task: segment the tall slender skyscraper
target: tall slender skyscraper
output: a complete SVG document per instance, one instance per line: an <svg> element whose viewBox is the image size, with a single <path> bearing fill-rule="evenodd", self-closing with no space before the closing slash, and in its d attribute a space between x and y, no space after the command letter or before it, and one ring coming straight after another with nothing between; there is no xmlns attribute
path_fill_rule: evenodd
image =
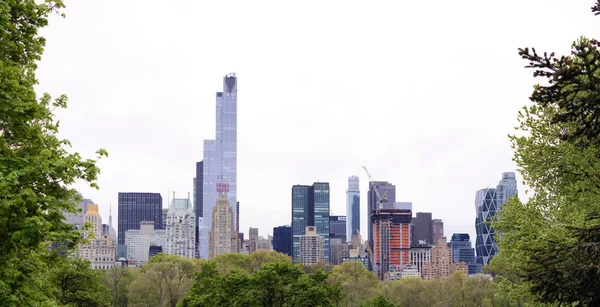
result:
<svg viewBox="0 0 600 307"><path fill-rule="evenodd" d="M360 196L359 181L359 177L355 176L350 176L348 179L348 189L346 193L347 202L346 207L347 212L346 227L346 241L351 243L352 236L358 234L357 232L360 228Z"/></svg>
<svg viewBox="0 0 600 307"><path fill-rule="evenodd" d="M476 263L483 266L487 265L497 252L496 241L494 235L494 231L491 227L491 221L503 204L511 197L517 195L517 186L514 172L507 172L502 174L502 179L496 188L488 188L477 191L475 200L476 212L476 219L475 223L476 229L476 240L475 247L477 255Z"/></svg>
<svg viewBox="0 0 600 307"><path fill-rule="evenodd" d="M200 237L198 247L199 258L208 258L209 252L208 234L212 225L212 212L220 194L227 194L234 218L234 225L238 224L236 220L237 212L236 208L237 200L237 78L234 73L223 77L223 92L216 92L216 131L215 140L204 140L204 157L202 167L202 206L203 213L202 218L198 221Z"/></svg>
<svg viewBox="0 0 600 307"><path fill-rule="evenodd" d="M300 238L305 235L306 226L316 226L316 231L319 236L323 237L324 241L324 251L325 263L329 263L330 244L329 240L330 232L330 216L329 212L330 208L329 183L317 182L311 186L295 185L292 188L292 230L293 250L292 257L295 262L300 262Z"/></svg>

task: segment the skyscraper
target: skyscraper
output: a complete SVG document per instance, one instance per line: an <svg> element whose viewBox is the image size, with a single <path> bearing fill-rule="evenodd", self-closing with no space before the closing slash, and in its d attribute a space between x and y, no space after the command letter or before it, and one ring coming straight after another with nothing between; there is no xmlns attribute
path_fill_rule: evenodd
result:
<svg viewBox="0 0 600 307"><path fill-rule="evenodd" d="M329 212L330 206L329 187L329 183L316 182L312 186L294 185L292 188L292 217L293 259L296 263L300 261L300 237L303 236L307 226L315 226L317 234L323 237L324 241L324 258L326 263L329 263L330 244L329 239L330 230L329 225Z"/></svg>
<svg viewBox="0 0 600 307"><path fill-rule="evenodd" d="M432 222L432 213L426 212L417 212L415 217L412 220L413 227L412 232L413 239L412 242L413 247L418 245L424 241L426 245L431 245L434 243L432 231L433 227Z"/></svg>
<svg viewBox="0 0 600 307"><path fill-rule="evenodd" d="M162 196L158 193L124 193L120 192L118 195L118 245L125 245L125 232L130 229L139 229L141 221L153 221L155 225L162 225Z"/></svg>
<svg viewBox="0 0 600 307"><path fill-rule="evenodd" d="M196 163L196 175L194 179L194 199L193 197L194 205L194 209L196 217L195 224L196 240L195 244L196 256L198 256L200 239L200 222L203 216L203 161L201 161Z"/></svg>
<svg viewBox="0 0 600 307"><path fill-rule="evenodd" d="M89 238L93 232L95 238L90 240L84 244L80 244L77 251L77 257L89 260L92 269L109 269L113 267L115 263L116 247L115 240L110 236L103 236L102 231L102 219L98 211L98 205L92 204L87 204L87 211L84 217L84 221L90 223L92 227L91 231L84 231L83 235L85 238Z"/></svg>
<svg viewBox="0 0 600 307"><path fill-rule="evenodd" d="M346 193L346 212L347 216L346 221L346 242L350 242L353 235L357 235L357 232L360 228L360 196L359 181L359 177L355 176L349 176L348 179L348 189Z"/></svg>
<svg viewBox="0 0 600 307"><path fill-rule="evenodd" d="M92 204L93 206L93 201L89 199L83 199L79 202L77 208L81 211L75 212L77 213L72 213L65 211L64 210L63 214L65 218L65 223L73 225L76 229L81 229L84 223L84 217L87 211L88 205Z"/></svg>
<svg viewBox="0 0 600 307"><path fill-rule="evenodd" d="M330 232L330 238L334 238L333 237L342 239L342 243L348 242L347 241L346 236L347 220L346 216L330 216L330 229L329 234Z"/></svg>
<svg viewBox="0 0 600 307"><path fill-rule="evenodd" d="M476 264L475 252L474 248L472 248L469 234L463 233L456 233L452 235L451 241L447 244L452 250L452 259L454 263L463 262L468 265L468 275L479 273L481 269L481 265Z"/></svg>
<svg viewBox="0 0 600 307"><path fill-rule="evenodd" d="M274 227L273 232L273 250L287 255L291 257L292 255L292 236L291 227L288 225L284 226Z"/></svg>
<svg viewBox="0 0 600 307"><path fill-rule="evenodd" d="M496 242L494 235L494 231L491 227L491 223L492 219L501 208L502 204L507 201L510 197L517 195L517 189L515 176L515 172L508 172L502 174L502 179L499 183L496 189L492 188L488 188L477 191L475 200L476 216L475 226L477 234L475 248L477 256L476 262L483 266L487 265L492 258L497 252Z"/></svg>
<svg viewBox="0 0 600 307"><path fill-rule="evenodd" d="M373 188L375 187L381 196L387 200L387 202L384 202L381 209L394 209L396 201L395 192L395 186L387 181L373 181L369 182L368 201L368 211L367 215L368 219L368 233L370 246L373 247L373 222L371 218L373 211L379 208L380 203Z"/></svg>
<svg viewBox="0 0 600 307"><path fill-rule="evenodd" d="M443 221L440 219L433 219L432 222L432 230L433 242L438 242L441 238L445 237L444 232Z"/></svg>
<svg viewBox="0 0 600 307"><path fill-rule="evenodd" d="M307 226L305 230L305 234L301 236L300 241L300 263L307 265L323 262L327 263L325 260L324 242L324 238L317 233L315 226Z"/></svg>
<svg viewBox="0 0 600 307"><path fill-rule="evenodd" d="M188 199L177 199L174 194L167 215L165 242L165 246L163 249L167 254L176 255L188 258L194 258L195 254L195 215L193 206L188 194Z"/></svg>
<svg viewBox="0 0 600 307"><path fill-rule="evenodd" d="M209 258L213 258L216 256L237 251L238 233L235 232L233 212L227 194L220 194L216 206L214 206L212 214L212 227L209 233Z"/></svg>
<svg viewBox="0 0 600 307"><path fill-rule="evenodd" d="M424 263L422 269L422 278L426 280L431 280L436 278L445 279L449 278L454 272L458 271L468 274L468 265L462 262L454 263L452 255L452 250L448 245L444 236L437 241L435 246L431 250L431 262Z"/></svg>
<svg viewBox="0 0 600 307"><path fill-rule="evenodd" d="M212 211L220 194L227 194L234 218L234 225L236 225L237 184L237 78L234 73L223 77L223 92L216 92L216 131L215 140L204 140L204 157L202 167L202 191L203 195L202 200L203 213L199 229L200 237L198 254L200 258L208 258L209 243L208 236L212 223Z"/></svg>
<svg viewBox="0 0 600 307"><path fill-rule="evenodd" d="M391 270L393 270L410 263L410 254L411 240L410 227L412 216L411 210L395 209L382 209L373 213L371 218L373 221L373 237L374 241L373 248L373 262L376 266L376 272L381 279Z"/></svg>

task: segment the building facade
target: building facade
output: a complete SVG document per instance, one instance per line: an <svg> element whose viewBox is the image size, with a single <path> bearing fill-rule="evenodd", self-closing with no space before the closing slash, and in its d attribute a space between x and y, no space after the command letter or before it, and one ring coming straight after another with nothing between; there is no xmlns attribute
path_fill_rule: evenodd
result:
<svg viewBox="0 0 600 307"><path fill-rule="evenodd" d="M317 232L316 226L307 226L305 231L305 235L300 238L300 263L305 265L309 265L325 261L324 238L320 235Z"/></svg>
<svg viewBox="0 0 600 307"><path fill-rule="evenodd" d="M433 219L432 222L432 231L433 241L432 243L438 242L442 237L445 237L444 233L444 229L443 222L441 219Z"/></svg>
<svg viewBox="0 0 600 307"><path fill-rule="evenodd" d="M329 212L330 206L329 183L317 182L311 186L297 185L292 186L292 235L293 243L292 258L295 263L300 262L300 238L305 234L306 226L315 226L316 231L319 236L323 237L324 243L324 262L329 264L330 248L329 236L330 234L330 221Z"/></svg>
<svg viewBox="0 0 600 307"><path fill-rule="evenodd" d="M155 246L155 247L160 246L162 252L162 247L165 246L166 229L155 229L153 221L141 221L139 229L131 229L126 231L125 236L125 240L127 248L127 252L128 260L136 260L137 265L141 266L148 263L151 256L150 247Z"/></svg>
<svg viewBox="0 0 600 307"><path fill-rule="evenodd" d="M283 226L274 227L273 232L273 249L278 252L285 254L291 257L292 255L292 235L291 226L287 225Z"/></svg>
<svg viewBox="0 0 600 307"><path fill-rule="evenodd" d="M468 266L469 275L475 274L479 273L481 269L481 265L476 264L475 249L471 245L470 238L469 234L465 233L456 233L452 235L451 240L448 245L452 250L453 262L465 262Z"/></svg>
<svg viewBox="0 0 600 307"><path fill-rule="evenodd" d="M65 219L65 223L73 225L76 229L80 230L85 220L85 215L87 211L88 205L94 204L92 200L83 198L78 204L77 207L78 212L74 213L63 211L63 215Z"/></svg>
<svg viewBox="0 0 600 307"><path fill-rule="evenodd" d="M202 173L203 213L202 218L198 221L200 237L198 254L200 258L209 258L209 238L208 233L212 228L212 219L204 217L212 217L213 208L217 202L219 195L224 194L229 198L229 203L232 207L234 223L236 226L237 181L237 77L233 73L223 77L223 92L216 92L216 129L215 140L204 140L204 158L202 162Z"/></svg>
<svg viewBox="0 0 600 307"><path fill-rule="evenodd" d="M426 262L427 263L431 262L431 250L433 246L431 245L423 245L425 246L413 247L410 250L410 264L417 268L419 272L422 272L423 266Z"/></svg>
<svg viewBox="0 0 600 307"><path fill-rule="evenodd" d="M360 198L359 177L355 176L349 176L348 179L348 188L346 194L346 242L343 243L349 243L353 235L357 235L360 228Z"/></svg>
<svg viewBox="0 0 600 307"><path fill-rule="evenodd" d="M329 228L330 240L333 238L338 238L342 240L342 243L345 243L349 241L346 237L347 220L346 216L330 216L330 222Z"/></svg>
<svg viewBox="0 0 600 307"><path fill-rule="evenodd" d="M81 244L77 252L77 257L88 260L92 269L110 269L115 265L116 259L116 241L110 236L102 236L102 219L98 211L98 205L92 204L87 204L87 211L84 217L84 222L89 222L92 226L91 231L83 231L84 238L87 238L88 242L85 244Z"/></svg>
<svg viewBox="0 0 600 307"><path fill-rule="evenodd" d="M396 209L382 209L372 214L371 219L373 222L373 235L374 239L373 250L373 260L378 275L382 280L386 273L392 271L399 267L409 264L410 260L411 234L411 228L412 212L408 210Z"/></svg>
<svg viewBox="0 0 600 307"><path fill-rule="evenodd" d="M209 258L213 258L219 255L233 252L237 252L238 237L238 233L235 232L234 221L234 217L232 207L229 202L229 197L225 194L220 194L216 204L213 209L212 216L211 230L209 233Z"/></svg>
<svg viewBox="0 0 600 307"><path fill-rule="evenodd" d="M196 238L195 247L196 257L199 257L200 232L200 220L201 222L204 214L203 207L203 161L201 161L196 163L196 166L194 182L194 195L193 199L194 205L194 211L196 216L195 225Z"/></svg>
<svg viewBox="0 0 600 307"><path fill-rule="evenodd" d="M118 245L125 245L125 231L132 229L139 229L141 221L153 221L155 225L163 225L162 216L162 196L158 193L118 193Z"/></svg>
<svg viewBox="0 0 600 307"><path fill-rule="evenodd" d="M494 235L494 231L491 227L491 222L493 218L501 208L502 204L512 197L518 195L516 180L514 172L507 172L502 174L501 180L496 188L488 188L477 191L475 199L476 217L475 225L477 234L475 248L477 257L476 262L482 266L486 266L497 252L496 241Z"/></svg>
<svg viewBox="0 0 600 307"><path fill-rule="evenodd" d="M422 269L422 278L426 280L430 280L438 278L445 279L449 278L454 273L457 271L463 272L465 275L468 274L468 266L464 263L454 263L452 257L452 249L448 245L444 236L437 243L431 250L431 262L424 263Z"/></svg>
<svg viewBox="0 0 600 307"><path fill-rule="evenodd" d="M373 181L369 182L368 201L367 207L368 227L368 233L369 243L372 248L374 243L373 240L373 226L372 215L375 210L379 209L380 203L376 195L374 188L378 191L382 198L385 198L387 201L382 204L382 209L394 209L396 201L395 192L395 186L387 181Z"/></svg>
<svg viewBox="0 0 600 307"><path fill-rule="evenodd" d="M167 215L165 246L163 249L167 254L176 255L188 258L195 258L195 215L193 206L188 194L188 199L180 199L176 198L174 193Z"/></svg>
<svg viewBox="0 0 600 307"><path fill-rule="evenodd" d="M428 212L417 212L415 216L412 220L413 227L412 232L413 230L412 246L418 246L418 244L433 245L435 241L433 239L432 213Z"/></svg>

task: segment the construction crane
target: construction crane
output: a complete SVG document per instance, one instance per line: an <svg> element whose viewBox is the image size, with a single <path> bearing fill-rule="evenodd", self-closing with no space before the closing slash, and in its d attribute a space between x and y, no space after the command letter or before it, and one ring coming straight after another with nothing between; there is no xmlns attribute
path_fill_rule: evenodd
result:
<svg viewBox="0 0 600 307"><path fill-rule="evenodd" d="M383 203L388 202L387 197L387 192L388 191L384 192L383 198L375 185L375 181L376 181L373 177L369 172L365 166L362 166L366 173L369 179L369 182L376 195L379 204L378 208L375 208L378 210L383 208Z"/></svg>
<svg viewBox="0 0 600 307"><path fill-rule="evenodd" d="M370 268L368 269L372 269L376 268L376 265L374 261L372 250L368 241L366 240L363 241L359 229L357 229L357 233L359 237L359 239L363 245L363 248L368 252L367 257L368 259L370 264Z"/></svg>

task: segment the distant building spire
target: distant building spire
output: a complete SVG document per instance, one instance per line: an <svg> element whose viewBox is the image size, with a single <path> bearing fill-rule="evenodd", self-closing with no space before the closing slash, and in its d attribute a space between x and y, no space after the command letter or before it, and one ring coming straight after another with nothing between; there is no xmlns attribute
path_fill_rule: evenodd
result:
<svg viewBox="0 0 600 307"><path fill-rule="evenodd" d="M109 226L111 230L112 228L112 202L110 202L109 213Z"/></svg>

